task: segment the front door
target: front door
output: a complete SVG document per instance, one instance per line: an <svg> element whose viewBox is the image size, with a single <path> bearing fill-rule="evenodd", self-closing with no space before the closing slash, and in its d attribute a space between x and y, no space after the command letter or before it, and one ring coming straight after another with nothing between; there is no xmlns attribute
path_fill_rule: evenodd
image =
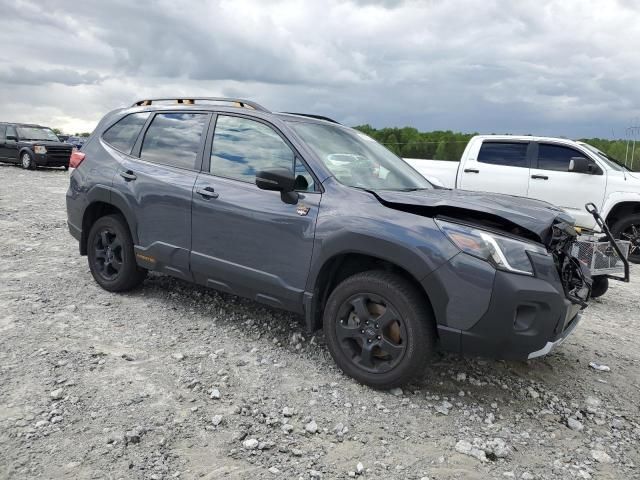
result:
<svg viewBox="0 0 640 480"><path fill-rule="evenodd" d="M224 114L217 117L211 148L205 151L204 171L197 179L193 195L191 268L195 279L214 288L254 299L274 306L301 311L302 296L309 272L316 222L321 196L313 178L288 142L269 124L254 119ZM279 192L261 190L255 184L256 171L271 167L286 167L296 172L299 198L296 204L284 202Z"/></svg>
<svg viewBox="0 0 640 480"><path fill-rule="evenodd" d="M459 188L467 190L489 192L520 196L526 197L528 187L531 150L531 142L505 141L490 141L484 140L480 146L478 152L470 152L469 158L466 159L459 176Z"/></svg>
<svg viewBox="0 0 640 480"><path fill-rule="evenodd" d="M547 143L538 143L537 159L532 166L529 184L529 197L546 201L564 209L575 218L578 226L589 228L595 227L595 219L585 210L585 204L592 202L601 210L604 199L606 181L601 170L592 174L569 172L569 165L571 158L576 157L586 158L585 154L573 148L559 144Z"/></svg>

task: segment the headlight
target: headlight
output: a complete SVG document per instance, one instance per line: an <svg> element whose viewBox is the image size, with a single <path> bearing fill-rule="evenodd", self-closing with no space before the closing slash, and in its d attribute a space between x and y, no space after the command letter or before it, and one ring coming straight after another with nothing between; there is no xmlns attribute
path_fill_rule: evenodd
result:
<svg viewBox="0 0 640 480"><path fill-rule="evenodd" d="M47 151L45 146L34 146L34 152L37 154L45 154Z"/></svg>
<svg viewBox="0 0 640 480"><path fill-rule="evenodd" d="M460 250L489 262L497 268L521 274L533 275L534 271L527 253L531 252L547 254L547 250L541 245L515 239L472 227L440 220L436 220L437 225L445 234Z"/></svg>

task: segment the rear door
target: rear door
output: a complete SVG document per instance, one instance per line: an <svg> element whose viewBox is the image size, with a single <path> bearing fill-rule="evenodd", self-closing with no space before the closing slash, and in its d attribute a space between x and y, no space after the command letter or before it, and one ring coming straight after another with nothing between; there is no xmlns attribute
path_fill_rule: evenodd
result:
<svg viewBox="0 0 640 480"><path fill-rule="evenodd" d="M136 255L139 261L160 271L187 279L191 278L189 271L189 253L191 246L191 212L192 192L201 164L204 141L211 113L192 111L170 111L151 114L130 155L122 156L118 172L114 177L113 186L122 194L133 211L137 222L136 229L138 240Z"/></svg>
<svg viewBox="0 0 640 480"><path fill-rule="evenodd" d="M528 191L530 161L532 153L531 142L526 141L492 140L483 140L481 144L471 150L461 166L462 171L458 173L459 177L459 188L467 190L500 193L521 196L526 196Z"/></svg>
<svg viewBox="0 0 640 480"><path fill-rule="evenodd" d="M258 119L229 114L218 114L212 141L205 152L204 170L197 180L194 191L192 215L192 243L191 266L195 279L214 288L254 299L275 306L301 311L303 293L309 271L317 216L321 198L320 190L305 164L292 146L274 126ZM256 171L272 167L291 168L296 174L299 198L296 204L286 203L278 192L261 190L255 184Z"/></svg>
<svg viewBox="0 0 640 480"><path fill-rule="evenodd" d="M17 138L17 131L14 125L7 125L5 137L4 148L3 147L4 152L3 156L5 160L16 163L20 162L19 161L18 155ZM13 137L10 139L6 137Z"/></svg>
<svg viewBox="0 0 640 480"><path fill-rule="evenodd" d="M606 186L606 177L601 169L593 174L569 172L569 164L572 157L589 158L586 154L578 150L565 145L548 142L544 143L536 144L536 153L529 183L529 197L546 201L564 209L575 218L579 226L590 228L595 227L595 220L585 209L585 204L592 201L600 210L603 204Z"/></svg>

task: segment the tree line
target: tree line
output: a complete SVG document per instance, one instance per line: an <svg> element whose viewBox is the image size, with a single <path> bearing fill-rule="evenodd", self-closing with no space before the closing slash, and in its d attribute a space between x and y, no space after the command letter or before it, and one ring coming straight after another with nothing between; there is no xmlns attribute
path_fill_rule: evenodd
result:
<svg viewBox="0 0 640 480"><path fill-rule="evenodd" d="M421 132L412 127L397 128L399 127L377 129L367 124L354 127L373 138L401 157L457 161L461 158L463 152L469 140L479 133L465 133L439 130L427 132ZM580 140L592 145L616 159L624 163L626 154L631 160L631 145L627 154L627 140L611 140L595 138ZM639 141L634 156L635 160L632 170L640 171L640 143Z"/></svg>

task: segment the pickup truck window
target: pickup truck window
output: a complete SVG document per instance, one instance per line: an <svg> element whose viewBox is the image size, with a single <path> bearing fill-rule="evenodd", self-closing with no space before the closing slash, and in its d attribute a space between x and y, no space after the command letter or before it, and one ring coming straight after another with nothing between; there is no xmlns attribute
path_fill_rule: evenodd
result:
<svg viewBox="0 0 640 480"><path fill-rule="evenodd" d="M528 168L527 153L528 143L504 142L483 142L479 151L477 161L483 163L506 166Z"/></svg>
<svg viewBox="0 0 640 480"><path fill-rule="evenodd" d="M544 144L540 143L538 151L538 169L568 172L570 160L574 157L579 157L584 158L584 155L580 152L574 149L558 145L548 144Z"/></svg>

